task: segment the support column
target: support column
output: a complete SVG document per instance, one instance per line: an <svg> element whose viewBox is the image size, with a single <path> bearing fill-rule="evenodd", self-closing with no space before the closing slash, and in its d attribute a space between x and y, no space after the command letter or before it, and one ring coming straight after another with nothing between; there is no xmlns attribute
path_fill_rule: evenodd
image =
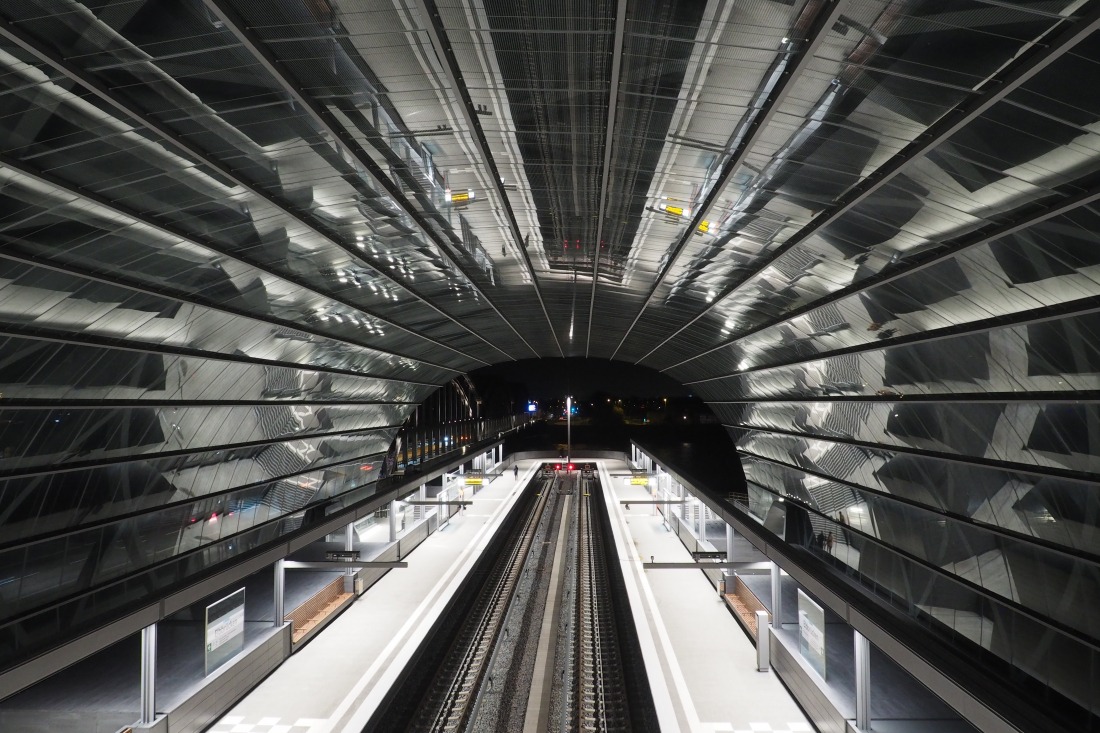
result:
<svg viewBox="0 0 1100 733"><path fill-rule="evenodd" d="M283 625L285 618L285 571L284 560L281 558L274 563L274 624L277 628Z"/></svg>
<svg viewBox="0 0 1100 733"><path fill-rule="evenodd" d="M870 646L868 640L859 631L853 630L854 644L856 703L856 728L860 731L870 731Z"/></svg>
<svg viewBox="0 0 1100 733"><path fill-rule="evenodd" d="M442 529L447 525L449 518L449 507L442 503L448 500L447 496L448 490L447 475L443 476L443 485L440 492L437 496L438 503L438 528Z"/></svg>
<svg viewBox="0 0 1100 733"><path fill-rule="evenodd" d="M782 602L781 579L781 573L779 565L773 562L771 570L772 590L772 627L779 630L781 623Z"/></svg>
<svg viewBox="0 0 1100 733"><path fill-rule="evenodd" d="M756 617L758 633L757 644L757 671L762 672L767 672L770 668L770 629L767 623L767 612L759 609L756 613Z"/></svg>
<svg viewBox="0 0 1100 733"><path fill-rule="evenodd" d="M157 625L154 623L142 629L141 642L140 723L144 725L152 724L156 718L155 695L156 661L157 647Z"/></svg>
<svg viewBox="0 0 1100 733"><path fill-rule="evenodd" d="M390 503L389 516L389 541L394 543L397 539L397 519L396 515L397 507L397 501L393 499Z"/></svg>
<svg viewBox="0 0 1100 733"><path fill-rule="evenodd" d="M727 543L726 560L731 563L734 560L733 553L735 534L733 526L727 523L726 528L726 545Z"/></svg>
<svg viewBox="0 0 1100 733"><path fill-rule="evenodd" d="M355 589L354 585L355 577L357 571L350 566L345 569L344 588L344 593L354 593ZM353 551L355 542L354 529L354 523L349 523L346 528L345 539L345 551Z"/></svg>

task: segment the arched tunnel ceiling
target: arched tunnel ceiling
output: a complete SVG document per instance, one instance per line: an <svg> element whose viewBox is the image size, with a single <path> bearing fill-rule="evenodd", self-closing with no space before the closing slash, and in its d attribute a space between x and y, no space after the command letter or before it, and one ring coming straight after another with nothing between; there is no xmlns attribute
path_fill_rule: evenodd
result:
<svg viewBox="0 0 1100 733"><path fill-rule="evenodd" d="M706 399L737 441L752 480L764 487L843 485L846 491L904 495L907 511L927 510L1093 563L1097 558L1100 325L1100 101L1100 3L1086 0L758 0L694 2L515 0L29 0L0 7L0 350L3 488L21 502L71 469L138 461L178 503L180 455L195 469L231 445L279 447L279 455L237 456L254 484L381 452L412 407L454 376L485 365L534 357L580 356L628 361L663 371ZM25 524L2 548L63 531L59 520ZM1044 610L1095 650L1100 627ZM41 597L6 605L12 615L41 606ZM265 505L297 509L317 484L299 497ZM249 482L220 476L211 494Z"/></svg>
<svg viewBox="0 0 1100 733"><path fill-rule="evenodd" d="M229 1L32 2L4 9L2 60L6 69L3 189L6 281L37 277L40 290L69 294L68 300L120 301L128 292L186 306L204 319L227 319L247 332L269 323L300 330L353 369L428 381L478 365L534 356L612 357L669 371L684 382L751 373L834 353L880 353L892 343L1030 321L1094 296L1090 268L1096 119L1072 81L1095 77L1094 7L1089 2L777 2L407 4L282 0L268 4ZM76 331L84 324L11 300L6 320L24 326ZM124 327L104 328L104 336L142 342ZM121 289L112 295L72 297L79 288Z"/></svg>

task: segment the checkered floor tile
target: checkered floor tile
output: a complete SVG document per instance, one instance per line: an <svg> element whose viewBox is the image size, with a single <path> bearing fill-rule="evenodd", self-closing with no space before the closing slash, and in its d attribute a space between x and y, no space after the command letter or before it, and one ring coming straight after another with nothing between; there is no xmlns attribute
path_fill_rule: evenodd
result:
<svg viewBox="0 0 1100 733"><path fill-rule="evenodd" d="M210 728L208 733L311 733L315 726L327 721L316 719L307 719L285 720L275 717L265 717L256 722L246 722L244 718L239 716L227 716Z"/></svg>
<svg viewBox="0 0 1100 733"><path fill-rule="evenodd" d="M750 722L747 728L743 728L730 726L729 730L733 733L812 733L813 729L809 723L803 722L795 722L783 724L774 724L779 727L774 727L772 723Z"/></svg>

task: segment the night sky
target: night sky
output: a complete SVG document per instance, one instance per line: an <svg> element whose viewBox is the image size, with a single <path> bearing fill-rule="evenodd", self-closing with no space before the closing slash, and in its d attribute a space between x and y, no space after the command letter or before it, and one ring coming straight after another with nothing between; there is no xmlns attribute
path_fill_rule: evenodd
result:
<svg viewBox="0 0 1100 733"><path fill-rule="evenodd" d="M579 358L553 359L544 358L522 360L493 365L471 372L475 379L485 376L526 385L533 399L552 399L569 395L582 399L595 392L602 391L615 395L644 397L679 396L690 394L688 390L673 379L651 369L617 361Z"/></svg>

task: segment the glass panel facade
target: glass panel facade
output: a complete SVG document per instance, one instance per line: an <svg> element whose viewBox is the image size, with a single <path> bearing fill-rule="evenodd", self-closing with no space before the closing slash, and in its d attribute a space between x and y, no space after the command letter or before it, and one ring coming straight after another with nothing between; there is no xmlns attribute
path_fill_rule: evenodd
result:
<svg viewBox="0 0 1100 733"><path fill-rule="evenodd" d="M382 3L374 0L29 0L0 7L0 660L20 660L302 527L375 490L378 473L438 457L458 437L510 429L467 411L433 423L407 420L440 387L483 365L534 357L584 356L633 362L665 372L705 399L730 432L752 481L744 510L810 552L818 535L833 536L831 559L922 630L957 642L959 658L977 654L1016 696L1067 714L1074 730L1100 731L1096 711L1100 534L1100 136L1100 38L1097 0L904 0L687 2L585 2Z"/></svg>

